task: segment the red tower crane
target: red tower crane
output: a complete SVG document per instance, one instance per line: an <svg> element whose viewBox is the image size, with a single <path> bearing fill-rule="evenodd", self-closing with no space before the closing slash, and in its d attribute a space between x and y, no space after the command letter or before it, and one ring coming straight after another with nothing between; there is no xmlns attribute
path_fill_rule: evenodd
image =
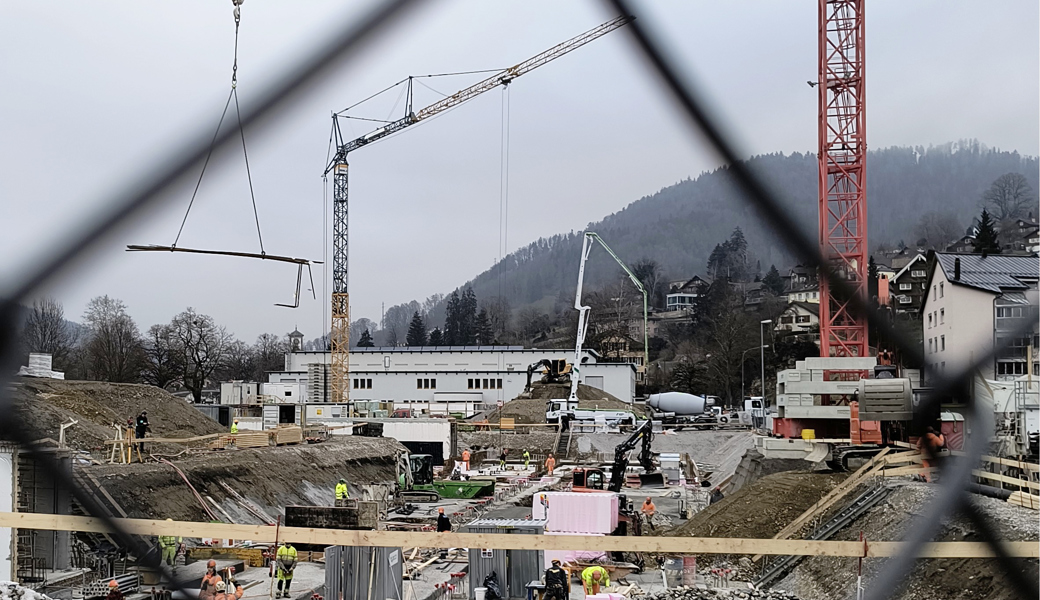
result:
<svg viewBox="0 0 1040 600"><path fill-rule="evenodd" d="M823 257L847 284L851 292L867 298L867 254L865 52L864 0L819 0L819 154L819 224L820 246ZM849 296L832 289L821 273L820 282L820 316L821 356L864 357L868 356L868 332L866 316L853 314L849 305Z"/></svg>

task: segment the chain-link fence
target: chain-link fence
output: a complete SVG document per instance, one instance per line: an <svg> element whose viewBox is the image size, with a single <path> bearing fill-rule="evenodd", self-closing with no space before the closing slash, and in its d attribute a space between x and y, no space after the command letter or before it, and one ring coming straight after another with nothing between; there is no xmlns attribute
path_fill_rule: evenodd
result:
<svg viewBox="0 0 1040 600"><path fill-rule="evenodd" d="M21 423L12 404L11 381L19 362L19 305L88 260L107 235L133 226L148 210L161 202L167 189L196 173L211 150L215 154L229 153L240 132L231 127L216 136L201 127L172 150L150 173L127 182L107 196L113 198L98 220L58 246L55 251L38 262L40 266L12 287L0 310L0 428L0 438L18 444L52 472L57 484L71 490L83 510L103 521L115 534L116 542L150 566L160 568L158 556L141 539L126 532L103 509L93 495L81 488L49 453L36 451L28 429ZM937 535L944 520L959 514L969 520L991 549L1016 594L1027 600L1038 598L1037 582L1027 578L1024 560L1010 557L990 517L969 499L972 471L986 451L995 424L992 409L974 398L971 382L980 367L991 364L1001 347L974 357L973 364L959 373L937 373L936 383L914 409L917 416L933 414L943 400L965 405L973 429L963 455L947 458L940 490L903 540L907 543L899 556L887 560L865 597L874 600L890 597L904 585L924 544ZM822 257L818 246L789 215L769 186L741 160L744 156L706 108L707 103L692 83L683 77L644 20L636 19L626 27L635 51L641 54L659 78L663 92L676 100L691 135L703 140L729 168L745 199L802 263L817 270L835 294L849 288ZM265 89L255 107L241 114L242 127L253 133L270 126L278 115L318 86L322 76L350 61L379 34L391 33L395 23L421 0L386 0L360 18L334 26L339 34L298 61L286 77ZM897 330L859 295L842 294L850 299L851 312L865 318L908 359L924 365L922 349L902 332ZM636 15L627 0L603 0L618 15ZM1032 335L1034 323L1028 318L1007 339Z"/></svg>

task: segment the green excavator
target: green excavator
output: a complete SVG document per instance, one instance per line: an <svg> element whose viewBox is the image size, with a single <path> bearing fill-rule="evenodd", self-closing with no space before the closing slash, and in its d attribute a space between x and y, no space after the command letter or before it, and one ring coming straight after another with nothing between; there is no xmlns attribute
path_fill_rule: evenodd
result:
<svg viewBox="0 0 1040 600"><path fill-rule="evenodd" d="M433 479L433 456L428 454L415 454L401 453L398 462L398 484L400 488L399 497L406 502L423 503L436 502L444 498L453 499L469 499L494 495L495 479L462 479L458 480L446 479Z"/></svg>

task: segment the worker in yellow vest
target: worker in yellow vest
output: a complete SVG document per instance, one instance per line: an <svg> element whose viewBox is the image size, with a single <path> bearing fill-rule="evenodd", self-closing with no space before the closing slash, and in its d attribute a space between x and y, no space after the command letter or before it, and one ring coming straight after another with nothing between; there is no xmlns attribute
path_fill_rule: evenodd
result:
<svg viewBox="0 0 1040 600"><path fill-rule="evenodd" d="M283 543L278 549L276 553L276 577L278 582L276 598L290 598L289 590L293 576L293 571L296 565L297 557L297 550L289 543Z"/></svg>
<svg viewBox="0 0 1040 600"><path fill-rule="evenodd" d="M349 493L347 483L345 479L341 478L335 488L335 506L339 507L344 505L345 507L346 501L349 497Z"/></svg>
<svg viewBox="0 0 1040 600"><path fill-rule="evenodd" d="M583 570L581 576L585 593L587 595L595 595L600 593L600 586L606 587L610 585L609 576L608 572L601 566L590 566Z"/></svg>
<svg viewBox="0 0 1040 600"><path fill-rule="evenodd" d="M159 536L158 540L161 552L161 560L170 567L174 567L177 550L182 542L182 538L169 535ZM172 523L172 519L168 518L165 520Z"/></svg>
<svg viewBox="0 0 1040 600"><path fill-rule="evenodd" d="M232 424L230 428L230 432L231 434L235 434L239 433L239 429L238 424L239 423L238 419L234 419Z"/></svg>

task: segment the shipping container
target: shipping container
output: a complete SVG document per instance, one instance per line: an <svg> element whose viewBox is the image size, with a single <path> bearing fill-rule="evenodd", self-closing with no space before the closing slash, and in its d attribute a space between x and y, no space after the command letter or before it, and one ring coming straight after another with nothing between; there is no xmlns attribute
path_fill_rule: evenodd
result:
<svg viewBox="0 0 1040 600"><path fill-rule="evenodd" d="M510 599L527 599L527 585L533 581L540 581L544 570L543 552L539 550L506 550L469 548L469 598L475 599L475 588L483 586L484 579L492 572L496 573L504 595ZM544 531L545 521L530 519L479 519L463 527L462 532L469 533L514 534L541 535Z"/></svg>

